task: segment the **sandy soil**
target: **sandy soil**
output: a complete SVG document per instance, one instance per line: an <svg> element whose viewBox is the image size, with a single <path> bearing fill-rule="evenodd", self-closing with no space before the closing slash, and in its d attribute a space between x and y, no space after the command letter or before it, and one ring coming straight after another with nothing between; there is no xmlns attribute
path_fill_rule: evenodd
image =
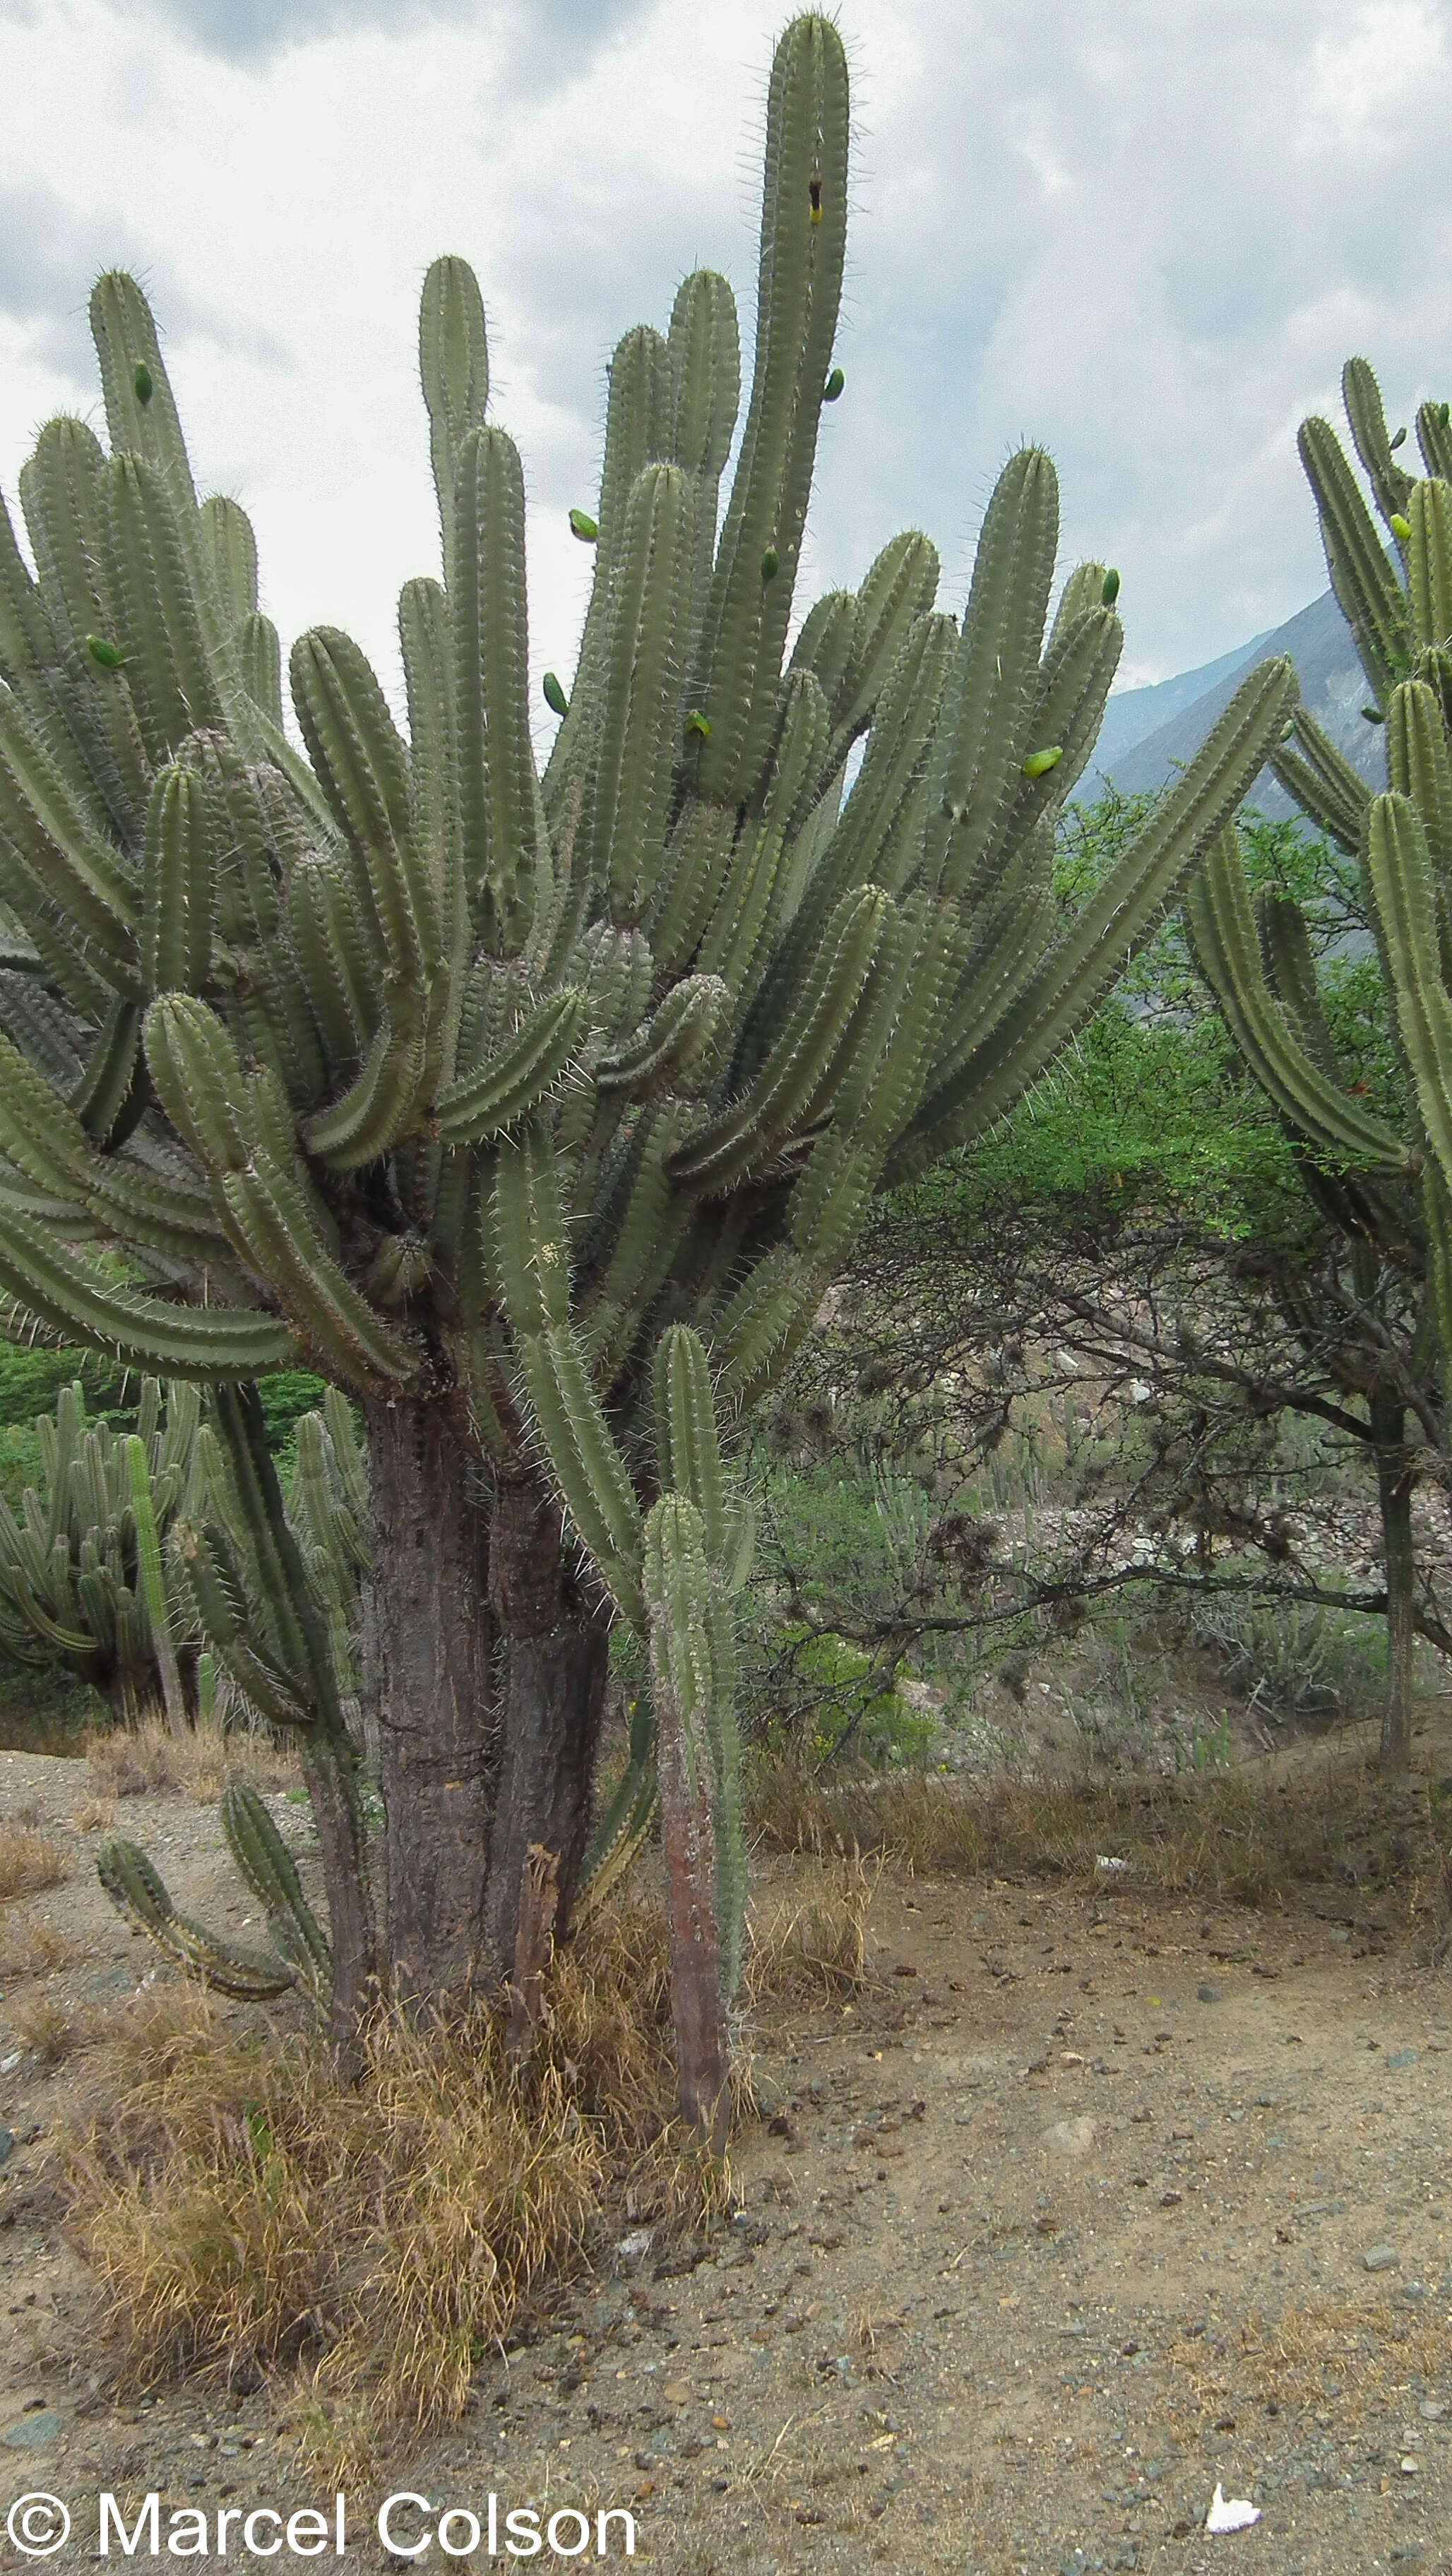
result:
<svg viewBox="0 0 1452 2576"><path fill-rule="evenodd" d="M496 2509L500 2564L509 2508L628 2507L639 2560L689 2576L874 2568L981 2576L1085 2576L1085 2570L1315 2572L1452 2569L1452 2170L1449 2166L1452 1986L1416 1964L1376 1901L1345 1889L1298 1891L1270 1913L1145 1901L1124 1881L1072 1895L1052 1886L883 1880L872 1905L872 1986L759 2033L761 2119L732 2151L741 2205L708 2242L622 2251L613 2237L535 2336L481 2368L470 2413L451 2436L400 2442L387 2481L430 2502L400 2510L392 2534L408 2549L450 2508ZM0 1753L0 1817L43 1820L76 1854L66 1883L11 1907L10 1923L48 1923L72 1948L69 1963L0 1991L0 2120L16 2141L0 2175L0 2520L22 2490L48 2490L70 2505L76 2528L50 2567L95 2564L97 2493L160 2491L163 2554L170 2511L204 2513L213 2564L218 2510L313 2507L286 2384L222 2398L184 2387L138 2404L109 2371L92 2284L69 2247L47 2153L59 2128L105 2094L103 2048L44 2071L9 2018L43 1996L103 2018L158 1970L105 1904L73 1820L87 1788L81 1764ZM180 1904L240 1931L247 1913L210 1812L160 1797L126 1801L122 1828L153 1850ZM385 2552L372 2526L377 2493L349 2495L347 2561L360 2569L445 2565L469 2529L457 2520L416 2559ZM1254 2529L1212 2539L1203 2525L1215 2484L1262 2509ZM300 1838L305 1812L279 1797L273 1811ZM34 2564L0 2536L0 2568ZM314 2563L284 2543L272 2566ZM228 2563L250 2560L232 2522Z"/></svg>

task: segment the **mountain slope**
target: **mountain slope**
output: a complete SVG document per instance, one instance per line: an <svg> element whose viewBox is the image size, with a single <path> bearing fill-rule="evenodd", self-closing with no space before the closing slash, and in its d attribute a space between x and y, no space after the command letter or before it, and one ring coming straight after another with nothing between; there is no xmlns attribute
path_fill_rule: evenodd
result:
<svg viewBox="0 0 1452 2576"><path fill-rule="evenodd" d="M1283 654L1293 659L1305 705L1369 784L1380 790L1386 783L1382 734L1360 714L1368 693L1350 632L1330 590L1296 615L1236 653L1154 688L1125 693L1123 701L1110 700L1096 753L1080 792L1084 800L1101 793L1106 781L1124 796L1162 787L1195 752L1248 669L1259 660ZM1269 818L1288 816L1298 811L1268 771L1262 772L1246 800ZM1170 693L1189 691L1199 681L1199 690L1172 703ZM1139 720L1149 714L1158 720L1140 732ZM1127 715L1115 716L1122 703Z"/></svg>

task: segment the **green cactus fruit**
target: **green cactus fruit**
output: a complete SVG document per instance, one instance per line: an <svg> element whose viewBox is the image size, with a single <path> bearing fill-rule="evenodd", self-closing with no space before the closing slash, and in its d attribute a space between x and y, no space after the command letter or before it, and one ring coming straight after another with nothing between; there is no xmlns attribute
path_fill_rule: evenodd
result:
<svg viewBox="0 0 1452 2576"><path fill-rule="evenodd" d="M121 670L125 665L126 657L114 643L93 632L85 637L86 646L92 658L101 668L111 671Z"/></svg>
<svg viewBox="0 0 1452 2576"><path fill-rule="evenodd" d="M1392 452L1399 450L1406 441L1408 436L1408 427L1404 424L1398 428L1389 440L1389 447Z"/></svg>
<svg viewBox="0 0 1452 2576"><path fill-rule="evenodd" d="M1385 715L1383 710L1375 704L1369 702L1362 705L1360 712L1364 720L1371 724L1379 726L1385 724Z"/></svg>
<svg viewBox="0 0 1452 2576"><path fill-rule="evenodd" d="M1051 772L1063 759L1063 745L1051 745L1028 754L1022 764L1022 773L1025 778L1034 780Z"/></svg>
<svg viewBox="0 0 1452 2576"><path fill-rule="evenodd" d="M137 401L144 407L150 404L154 389L154 384L150 368L143 360L136 365L133 377L133 388Z"/></svg>
<svg viewBox="0 0 1452 2576"><path fill-rule="evenodd" d="M839 399L845 387L845 373L839 365L831 370L824 386L822 400L831 404Z"/></svg>
<svg viewBox="0 0 1452 2576"><path fill-rule="evenodd" d="M686 734L703 740L708 739L711 733L710 723L703 711L699 709L693 709L686 719L685 730Z"/></svg>
<svg viewBox="0 0 1452 2576"><path fill-rule="evenodd" d="M1399 542L1405 543L1411 536L1411 524L1400 512L1395 512L1390 515L1389 524L1391 532Z"/></svg>
<svg viewBox="0 0 1452 2576"><path fill-rule="evenodd" d="M1111 567L1105 571L1101 592L1102 605L1112 608L1118 597L1122 578L1117 568Z"/></svg>
<svg viewBox="0 0 1452 2576"><path fill-rule="evenodd" d="M597 521L581 508L572 506L568 515L570 529L577 539L588 544L598 543L600 530Z"/></svg>
<svg viewBox="0 0 1452 2576"><path fill-rule="evenodd" d="M542 690L547 706L561 719L568 715L568 700L562 684L554 671L550 670L543 675Z"/></svg>
<svg viewBox="0 0 1452 2576"><path fill-rule="evenodd" d="M780 568L780 559L777 549L773 546L768 546L763 552L761 560L761 577L764 582L774 580Z"/></svg>

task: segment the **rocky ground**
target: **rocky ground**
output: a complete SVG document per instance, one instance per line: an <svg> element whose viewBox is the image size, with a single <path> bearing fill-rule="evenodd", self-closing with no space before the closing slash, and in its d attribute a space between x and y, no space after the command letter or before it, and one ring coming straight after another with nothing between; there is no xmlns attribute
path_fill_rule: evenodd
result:
<svg viewBox="0 0 1452 2576"><path fill-rule="evenodd" d="M1124 1873L1093 1887L883 1878L869 1916L870 1981L849 2000L765 2012L757 2037L761 2117L732 2151L739 2204L708 2239L674 2244L620 2224L532 2336L482 2366L469 2412L453 2434L409 2440L347 2497L346 2559L361 2570L449 2563L496 2497L496 2550L506 2565L509 2510L562 2515L538 2564L563 2564L602 2507L634 2515L637 2559L688 2576L868 2567L987 2576L1255 2569L1271 2576L1452 2568L1452 1987L1413 1955L1397 1898L1310 1887L1258 1912L1143 1897ZM83 1764L0 1753L0 1823L24 1814L55 1835L74 1861L64 1883L12 1904L0 1926L31 1971L0 1978L0 2122L11 2140L0 2182L0 2518L26 2490L64 2500L75 2522L51 2567L93 2564L101 2489L136 2507L156 2489L164 2564L227 2524L228 2563L248 2565L243 2514L263 2506L304 2514L320 2501L300 2467L294 2384L218 2394L182 2385L138 2402L111 2371L95 2291L67 2236L50 2156L58 2133L105 2095L104 2022L154 1969L95 1888ZM123 1824L160 1859L179 1903L239 1930L246 1914L210 1812L175 1798L138 1798ZM253 2526L276 2566L333 2562L333 2505L323 2526ZM1261 2508L1254 2528L1214 2538L1203 2527L1215 2485ZM90 2041L48 2070L35 2043L46 2004ZM388 2553L373 2518L390 2489L422 2500L397 2508ZM0 2568L34 2563L0 2537ZM280 1796L274 1810L300 1835L302 1813ZM624 2524L607 2526L607 2554L624 2556Z"/></svg>

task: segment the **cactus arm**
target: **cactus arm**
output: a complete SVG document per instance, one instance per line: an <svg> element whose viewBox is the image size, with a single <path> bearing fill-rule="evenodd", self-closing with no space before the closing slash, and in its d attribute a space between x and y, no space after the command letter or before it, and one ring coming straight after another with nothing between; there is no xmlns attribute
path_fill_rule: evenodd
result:
<svg viewBox="0 0 1452 2576"><path fill-rule="evenodd" d="M373 1038L355 1079L340 1097L307 1121L302 1134L309 1154L333 1171L350 1172L371 1164L423 1126L430 1069L430 1030L422 1019L419 993L403 977L389 977L389 1005L380 1012Z"/></svg>
<svg viewBox="0 0 1452 2576"><path fill-rule="evenodd" d="M1407 1171L1407 1151L1395 1133L1360 1110L1308 1051L1294 1023L1276 1004L1261 970L1248 891L1233 834L1226 832L1217 842L1186 898L1186 913L1198 959L1234 1038L1257 1080L1290 1123L1318 1150L1358 1170Z"/></svg>
<svg viewBox="0 0 1452 2576"><path fill-rule="evenodd" d="M161 1681L164 1707L173 1735L185 1738L188 1728L151 1487L146 1442L134 1434L123 1443L129 1478L131 1504L136 1536L138 1571L152 1648Z"/></svg>
<svg viewBox="0 0 1452 2576"><path fill-rule="evenodd" d="M730 1003L729 987L721 977L704 974L687 977L673 987L650 1019L624 1046L601 1058L595 1070L595 1088L602 1097L619 1093L636 1102L648 1102L668 1091L686 1095L708 1075L714 1041Z"/></svg>
<svg viewBox="0 0 1452 2576"><path fill-rule="evenodd" d="M193 770L174 764L160 771L154 781L147 816L143 876L141 959L146 986L152 994L174 989L198 993L205 987L211 964L211 868L206 829L206 803L203 782Z"/></svg>
<svg viewBox="0 0 1452 2576"><path fill-rule="evenodd" d="M1270 750L1269 764L1280 783L1347 856L1358 856L1371 791L1306 709L1298 707L1291 720L1302 757L1282 744Z"/></svg>
<svg viewBox="0 0 1452 2576"><path fill-rule="evenodd" d="M456 474L454 566L450 595L455 653L455 763L464 881L485 946L496 956L516 955L528 936L534 904L540 810L529 727L523 479L517 450L504 432L488 427L471 431L463 443Z"/></svg>
<svg viewBox="0 0 1452 2576"><path fill-rule="evenodd" d="M703 635L696 699L712 725L700 762L699 791L710 801L731 807L750 798L758 785L770 739L814 463L822 397L837 327L846 231L849 143L847 68L841 38L831 22L818 15L795 19L778 45L768 94L766 152L753 387ZM773 578L762 575L768 552L778 557Z"/></svg>
<svg viewBox="0 0 1452 2576"><path fill-rule="evenodd" d="M647 1520L645 1573L652 1689L658 1733L663 1846L666 1869L673 1999L684 2118L718 2149L725 2139L727 2067L726 2002L718 1861L718 1777L710 1734L714 1683L709 1626L709 1583L699 1515L683 1496L662 1496Z"/></svg>
<svg viewBox="0 0 1452 2576"><path fill-rule="evenodd" d="M1452 768L1438 695L1425 681L1402 683L1391 695L1385 715L1389 788L1407 797L1417 811L1425 833L1435 878L1446 888L1452 888Z"/></svg>
<svg viewBox="0 0 1452 2576"><path fill-rule="evenodd" d="M30 910L54 918L58 909L68 925L68 936L86 944L95 969L115 992L139 994L136 889L116 850L102 839L31 729L15 699L0 699L0 837L24 890L26 925L37 936Z"/></svg>
<svg viewBox="0 0 1452 2576"><path fill-rule="evenodd" d="M1366 359L1352 356L1343 367L1342 384L1343 398L1357 454L1370 482L1383 518L1389 521L1393 515L1403 513L1415 479L1397 464L1388 436L1381 393L1375 374Z"/></svg>
<svg viewBox="0 0 1452 2576"><path fill-rule="evenodd" d="M210 573L212 589L221 611L237 626L258 609L258 561L255 534L245 511L230 496L211 495L201 504L198 516L203 552Z"/></svg>
<svg viewBox="0 0 1452 2576"><path fill-rule="evenodd" d="M924 865L928 882L958 888L968 884L992 851L1023 782L1022 766L1039 687L1039 660L1057 543L1058 499L1055 471L1044 452L1027 448L1014 457L998 479L985 516L956 663L945 690L942 748L934 781L938 810L929 818Z"/></svg>
<svg viewBox="0 0 1452 2576"><path fill-rule="evenodd" d="M224 1788L220 1803L221 1823L231 1856L243 1879L266 1912L275 1945L317 1990L331 1985L333 1966L330 1948L303 1893L296 1865L260 1795L248 1784L233 1780Z"/></svg>
<svg viewBox="0 0 1452 2576"><path fill-rule="evenodd" d="M298 1328L350 1382L369 1392L382 1392L416 1375L420 1360L404 1335L382 1319L331 1258L305 1191L264 1149L257 1150L244 1173L226 1175L220 1186L235 1236L251 1262L274 1283Z"/></svg>
<svg viewBox="0 0 1452 2576"><path fill-rule="evenodd" d="M1398 1020L1428 1143L1439 1167L1443 1188L1452 1187L1452 1006L1439 975L1434 883L1426 838L1415 809L1404 796L1392 793L1373 798L1368 823L1368 866L1384 938Z"/></svg>
<svg viewBox="0 0 1452 2576"><path fill-rule="evenodd" d="M1452 482L1452 424L1449 420L1447 404L1428 400L1420 403L1417 414L1417 436L1427 475Z"/></svg>
<svg viewBox="0 0 1452 2576"><path fill-rule="evenodd" d="M290 663L294 702L302 732L338 823L361 866L378 941L392 968L416 984L426 983L440 956L440 927L435 887L413 839L409 759L374 674L356 644L336 629L319 628L298 639Z"/></svg>
<svg viewBox="0 0 1452 2576"><path fill-rule="evenodd" d="M1452 638L1452 484L1439 477L1411 484L1407 512L1411 532L1406 545L1408 587L1413 635L1420 646L1442 647Z"/></svg>
<svg viewBox="0 0 1452 2576"><path fill-rule="evenodd" d="M435 1105L433 1129L445 1145L456 1148L478 1146L538 1110L563 1083L578 1053L588 1022L587 996L577 988L566 986L548 996L524 1019L511 1041L490 1059L440 1091Z"/></svg>
<svg viewBox="0 0 1452 2576"><path fill-rule="evenodd" d="M28 1312L84 1348L124 1352L133 1360L152 1362L173 1376L227 1382L250 1379L294 1363L295 1343L291 1330L279 1319L246 1309L185 1308L121 1286L69 1252L46 1231L18 1213L7 1213L0 1234L0 1287Z"/></svg>
<svg viewBox="0 0 1452 2576"><path fill-rule="evenodd" d="M577 1934L626 1875L647 1840L659 1808L655 1712L648 1694L642 1691L632 1705L627 1762L612 1797L598 1819L585 1854L570 1913L571 1931Z"/></svg>
<svg viewBox="0 0 1452 2576"><path fill-rule="evenodd" d="M606 613L595 754L586 783L582 829L592 873L607 890L613 920L637 924L647 912L659 874L671 819L692 563L695 555L697 496L693 478L673 463L654 463L643 468L630 493Z"/></svg>
<svg viewBox="0 0 1452 2576"><path fill-rule="evenodd" d="M419 353L421 382L430 423L430 444L444 555L446 583L452 586L455 488L462 444L470 431L484 424L489 392L489 369L485 317L481 295L472 269L459 257L445 256L434 260L426 275L420 306Z"/></svg>
<svg viewBox="0 0 1452 2576"><path fill-rule="evenodd" d="M1143 938L1196 859L1229 818L1262 764L1267 748L1283 727L1296 686L1293 667L1274 660L1249 675L1172 792L1166 796L1063 939L1056 943L983 1047L975 1048L960 1071L923 1103L889 1169L894 1181L909 1177L946 1148L984 1132L1051 1060Z"/></svg>
<svg viewBox="0 0 1452 2576"><path fill-rule="evenodd" d="M1303 423L1297 438L1301 459L1316 500L1332 587L1352 632L1367 678L1380 699L1405 672L1409 642L1406 598L1384 554L1382 545L1338 439L1327 421L1312 416Z"/></svg>
<svg viewBox="0 0 1452 2576"><path fill-rule="evenodd" d="M724 1190L775 1151L828 1073L842 1045L854 1011L896 914L890 898L869 887L845 896L825 936L795 1024L789 1027L739 1105L708 1122L670 1156L667 1168L674 1185L703 1194Z"/></svg>
<svg viewBox="0 0 1452 2576"><path fill-rule="evenodd" d="M298 1971L290 1965L222 1940L177 1911L159 1874L137 1845L118 1838L105 1844L97 1856L97 1872L103 1889L124 1918L153 1941L173 1963L197 1973L208 1986L240 2000L266 2000L283 1994L298 1984Z"/></svg>

